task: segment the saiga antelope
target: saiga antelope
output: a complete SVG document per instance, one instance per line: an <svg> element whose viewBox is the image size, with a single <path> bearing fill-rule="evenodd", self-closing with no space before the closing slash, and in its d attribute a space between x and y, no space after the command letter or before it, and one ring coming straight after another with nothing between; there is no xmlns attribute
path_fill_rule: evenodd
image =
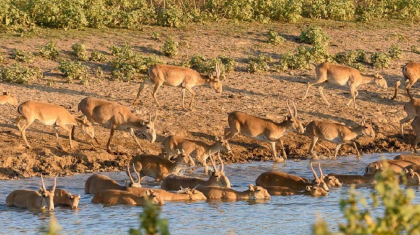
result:
<svg viewBox="0 0 420 235"><path fill-rule="evenodd" d="M406 83L408 80L409 84L406 86L406 90L410 100L413 100L413 96L411 94L409 90L420 77L420 63L410 62L409 62L402 67L402 71L404 78L397 82L395 86L394 96L391 98L394 99L397 97L398 93L398 88L401 84L403 79L404 79Z"/></svg>
<svg viewBox="0 0 420 235"><path fill-rule="evenodd" d="M280 196L303 195L307 195L316 197L321 196L328 196L328 192L321 187L315 186L307 185L305 189L306 190L294 190L287 187L277 186L268 186L264 187L268 192L270 195L275 196L273 195Z"/></svg>
<svg viewBox="0 0 420 235"><path fill-rule="evenodd" d="M164 179L162 183L161 188L167 190L179 190L182 188L194 188L198 185L205 186L211 186L231 188L230 182L224 171L224 165L222 159L220 158L220 154L217 155L221 164L221 168L217 169L216 165L211 155L210 158L212 163L213 169L210 175L209 179L207 181L202 179L175 175L170 175Z"/></svg>
<svg viewBox="0 0 420 235"><path fill-rule="evenodd" d="M201 192L196 189L193 189L185 188L175 193L169 192L165 190L161 189L155 189L153 188L152 190L160 195L161 198L165 201L196 201L205 200L207 199L205 195ZM131 193L136 196L144 196L147 190L150 190L150 188L129 188L125 191L127 191Z"/></svg>
<svg viewBox="0 0 420 235"><path fill-rule="evenodd" d="M120 185L115 181L104 175L96 174L93 175L88 178L85 183L85 193L88 194L94 194L99 191L104 190L110 189L121 190L125 190L128 188L139 188L141 187L140 180L140 176L134 167L134 170L137 176L138 181L134 181L134 180L129 169L129 166L127 166L126 172L129 177L130 182L126 181L126 185L124 186Z"/></svg>
<svg viewBox="0 0 420 235"><path fill-rule="evenodd" d="M62 189L55 189L54 197L53 201L55 206L59 205L68 206L72 209L76 209L78 206L80 199L80 195L73 195L67 192L66 190Z"/></svg>
<svg viewBox="0 0 420 235"><path fill-rule="evenodd" d="M156 138L155 123L157 116L157 111L153 119L149 113L149 121L144 121L135 116L128 108L122 105L112 102L91 97L88 97L81 100L78 106L78 110L82 112L92 124L95 122L106 128L110 128L110 136L107 143L107 148L110 152L110 144L116 130L121 130L128 131L141 150L141 146L136 137L133 129L137 129L149 140L153 143Z"/></svg>
<svg viewBox="0 0 420 235"><path fill-rule="evenodd" d="M412 143L412 147L415 153L417 153L417 145L420 141L420 120L419 116L416 116L414 120L412 121L411 125L415 134L416 134L416 138L414 139Z"/></svg>
<svg viewBox="0 0 420 235"><path fill-rule="evenodd" d="M184 100L185 96L185 89L191 94L191 98L189 106L189 109L192 109L192 104L195 96L195 92L191 89L195 86L201 85L208 84L218 93L222 93L222 84L220 80L220 69L218 64L216 64L216 69L215 74L204 75L199 73L196 71L189 68L180 67L169 65L155 65L151 66L148 70L148 75L150 79L143 82L140 87L137 94L136 98L133 103L135 105L139 103L140 98L140 94L146 85L150 84L154 84L152 95L158 107L161 107L156 97L158 89L163 85L166 85L176 87L180 86L182 89L182 106L185 110Z"/></svg>
<svg viewBox="0 0 420 235"><path fill-rule="evenodd" d="M0 105L6 104L7 103L12 105L17 106L18 104L16 97L12 96L10 92L4 92L3 95L0 96Z"/></svg>
<svg viewBox="0 0 420 235"><path fill-rule="evenodd" d="M241 192L234 190L230 188L226 188L209 186L197 186L197 190L201 191L207 198L208 199L213 199L236 200L268 200L271 198L266 189L262 188L264 187L256 186L250 184L247 191Z"/></svg>
<svg viewBox="0 0 420 235"><path fill-rule="evenodd" d="M328 62L324 62L316 66L316 75L317 81L313 83L308 83L307 89L303 100L305 100L307 96L310 87L317 84L321 84L319 88L320 95L327 105L330 105L323 92L324 87L329 83L341 86L349 85L352 98L351 98L347 104L348 107L353 101L354 107L355 110L356 108L355 98L358 96L358 92L357 88L361 85L373 82L380 87L387 88L387 83L385 79L380 75L378 73L374 75L361 75L359 71L353 68L341 65L332 64Z"/></svg>
<svg viewBox="0 0 420 235"><path fill-rule="evenodd" d="M356 150L357 154L357 159L360 161L361 156L356 144L355 139L362 135L367 135L375 138L375 133L373 129L370 125L366 125L364 118L361 124L357 126L350 128L344 125L326 121L313 121L309 123L306 127L306 134L311 138L312 142L308 152L313 156L316 157L316 155L313 150L316 144L319 139L328 141L336 144L334 156L335 160L339 150L343 144L353 144ZM318 145L330 152L325 146L320 144Z"/></svg>
<svg viewBox="0 0 420 235"><path fill-rule="evenodd" d="M175 155L177 151L183 151L194 159L198 160L204 167L204 171L207 176L208 170L207 159L210 155L210 152L214 153L220 151L226 151L231 154L231 149L227 139L226 141L223 137L220 138L216 137L216 142L210 145L202 141L186 139L183 137L175 135L172 135L167 137L163 140L161 144L162 148L162 152L166 152L166 157L169 158L174 155Z"/></svg>
<svg viewBox="0 0 420 235"><path fill-rule="evenodd" d="M147 176L154 178L157 182L162 180L171 174L178 174L183 167L189 163L191 163L190 156L182 152L174 159L174 162L172 162L166 158L154 155L148 155L144 154L133 157L130 162L130 165L140 173L141 179Z"/></svg>
<svg viewBox="0 0 420 235"><path fill-rule="evenodd" d="M289 130L302 134L304 133L304 129L301 122L297 118L297 109L295 104L293 101L294 111L293 113L287 101L287 104L290 116L287 116L286 120L280 123L277 123L269 119L265 119L249 115L239 111L236 111L228 114L228 120L229 128L225 128L225 133L226 139L229 139L240 133L250 138L271 143L271 147L276 161L282 160L277 157L276 148L276 142L279 141L282 149L282 155L285 160L287 157L281 137L283 137Z"/></svg>
<svg viewBox="0 0 420 235"><path fill-rule="evenodd" d="M110 189L108 190L103 190L95 193L92 199L92 203L99 203L109 205L115 205L120 204L137 206L141 206L145 205L149 198L154 205L164 206L164 200L160 197L159 193L157 193L152 190L146 190L146 196L137 196L127 191L116 190L114 189Z"/></svg>
<svg viewBox="0 0 420 235"><path fill-rule="evenodd" d="M399 155L395 157L394 160L401 160L409 162L413 164L414 165L420 165L420 155Z"/></svg>
<svg viewBox="0 0 420 235"><path fill-rule="evenodd" d="M258 176L256 180L256 185L264 187L271 186L276 186L287 187L293 190L305 190L307 186L316 186L321 187L328 192L329 188L324 179L322 171L320 177L318 177L311 163L310 165L315 180L307 180L301 177L283 172L274 172L276 171L265 172ZM320 163L318 168L321 169Z"/></svg>
<svg viewBox="0 0 420 235"><path fill-rule="evenodd" d="M378 170L382 170L384 168L384 164L386 165L385 167L392 170L394 173L398 173L402 172L404 168L413 164L413 163L408 161L402 160L379 160L368 164L368 165L365 169L365 174L375 174Z"/></svg>
<svg viewBox="0 0 420 235"><path fill-rule="evenodd" d="M59 136L58 132L57 127L61 127L69 132L69 137L70 147L73 148L72 139L72 133L71 129L66 126L70 124L74 128L81 125L82 131L92 137L93 135L93 128L91 124L84 118L79 118L75 117L68 112L64 107L52 104L39 102L35 101L26 101L18 106L17 112L21 115L15 120L18 128L21 132L21 134L27 146L31 149L31 147L27 140L26 135L26 130L36 119L40 122L45 125L53 125L58 147L63 149L59 141ZM21 121L25 121L23 125L19 126Z"/></svg>
<svg viewBox="0 0 420 235"><path fill-rule="evenodd" d="M400 120L400 132L402 138L404 134L403 128L403 125L406 123L420 115L420 99L412 99L404 105L404 110L406 113L408 115L404 118ZM414 121L414 119L412 123L413 129L414 129L413 123L415 123Z"/></svg>
<svg viewBox="0 0 420 235"><path fill-rule="evenodd" d="M375 174L356 175L353 175L339 174L332 173L327 175L332 176L333 176L339 180L342 184L348 184L346 185L355 184L369 184L367 185L373 184L376 182L375 179Z"/></svg>
<svg viewBox="0 0 420 235"><path fill-rule="evenodd" d="M54 180L54 184L52 190L48 191L45 186L44 181L41 174L41 187L38 191L24 190L15 190L6 197L6 206L13 206L22 208L26 208L30 210L42 210L47 209L50 211L54 210L54 204L53 200L56 186L56 182L57 176Z"/></svg>

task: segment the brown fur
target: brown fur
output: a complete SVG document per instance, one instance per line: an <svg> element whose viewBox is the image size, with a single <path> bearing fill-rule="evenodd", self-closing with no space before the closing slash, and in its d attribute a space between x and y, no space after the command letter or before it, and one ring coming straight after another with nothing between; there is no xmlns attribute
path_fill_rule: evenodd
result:
<svg viewBox="0 0 420 235"><path fill-rule="evenodd" d="M80 195L73 195L67 192L66 190L62 189L56 189L54 195L54 205L59 205L68 206L72 209L76 209L78 206L80 199Z"/></svg>
<svg viewBox="0 0 420 235"><path fill-rule="evenodd" d="M408 85L406 86L406 90L410 100L414 99L409 90L420 77L420 63L410 62L409 62L402 67L403 79L397 82L395 86L394 95L392 99L395 99L398 95L398 88L401 84L401 83L405 81L406 83L408 80Z"/></svg>
<svg viewBox="0 0 420 235"><path fill-rule="evenodd" d="M319 196L328 196L328 192L323 189L322 187L312 186L308 186L303 190L294 190L287 187L275 186L268 186L264 188L268 191L268 193L273 196L275 196L273 195L279 196L304 195L307 195L316 197Z"/></svg>
<svg viewBox="0 0 420 235"><path fill-rule="evenodd" d="M7 103L11 105L16 106L18 105L18 101L17 101L16 97L13 96L9 93L11 92L4 92L3 95L0 95L0 105L7 104Z"/></svg>
<svg viewBox="0 0 420 235"><path fill-rule="evenodd" d="M208 199L220 199L236 201L237 200L259 200L263 199L267 200L271 198L266 189L262 188L264 187L256 186L250 184L249 189L243 192L241 192L234 190L230 188L216 187L212 187L198 186L197 189L203 193Z"/></svg>
<svg viewBox="0 0 420 235"><path fill-rule="evenodd" d="M138 206L144 206L149 199L150 198L153 204L157 205L162 206L164 205L164 201L159 194L151 190L147 190L144 196L137 196L127 191L123 191L119 190L110 189L108 190L103 190L95 193L92 199L92 203L99 203L109 205L116 205L120 204Z"/></svg>

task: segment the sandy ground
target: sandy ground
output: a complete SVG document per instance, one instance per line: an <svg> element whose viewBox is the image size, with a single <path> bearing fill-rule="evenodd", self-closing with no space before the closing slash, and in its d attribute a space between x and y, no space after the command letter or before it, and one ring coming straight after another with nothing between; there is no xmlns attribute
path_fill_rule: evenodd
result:
<svg viewBox="0 0 420 235"><path fill-rule="evenodd" d="M404 52L403 58L392 61L389 69L376 70L366 65L365 73L379 72L387 79L389 88L383 89L371 84L361 86L356 102L360 108L355 111L345 105L350 97L348 87L327 86L324 92L333 105L327 106L321 99L316 88L310 90L308 98L302 101L307 82L314 81L314 69L283 73L273 71L256 74L246 73L247 59L260 53L268 53L276 62L281 52L294 51L299 44L297 39L305 23L295 24L272 23L268 24L234 23L195 24L176 29L146 26L140 31L117 30L113 29L101 30L88 29L79 31L49 30L41 29L20 38L11 34L0 34L1 48L5 57L4 66L13 64L12 53L14 49L36 52L40 46L51 40L55 41L61 50L60 59L71 59L71 45L81 41L89 51L98 50L110 55L110 46L128 43L136 51L148 55L157 54L168 63L179 63L197 54L210 58L223 54L234 58L238 64L235 72L229 73L223 83L223 93L219 94L204 86L194 88L197 94L192 112L181 109L181 89L172 87L163 87L157 95L163 107L158 110L159 114L156 124L158 138L155 144L143 139L139 139L146 153L160 154L160 143L166 135L177 134L211 143L215 136L220 136L227 125L227 113L238 110L257 116L281 122L287 114L286 98L294 98L297 104L299 119L306 124L313 120L328 120L353 125L360 123L362 115L373 125L377 134L376 138L362 137L358 139L363 153L404 151L411 149L408 144L414 138L410 127L406 127L406 136L404 140L398 136L399 120L405 116L402 105L409 100L404 89L400 89L400 98L391 100L394 85L402 76L400 67L409 60L420 61L420 55L410 52L411 45L419 45L420 33L415 27L397 22L379 25L365 25L321 21L317 22L331 38L329 49L330 54L348 50L362 49L368 52L385 51L393 44L397 44ZM95 125L95 132L101 144L100 148L93 149L88 138L79 131L75 134L77 146L70 150L66 131L60 130L60 140L66 151L58 150L52 127L35 123L28 128L27 137L33 148L27 149L13 120L17 116L16 107L1 104L0 109L0 179L35 176L41 173L49 175L67 175L77 173L122 170L132 156L142 153L127 132L118 131L112 143L113 154L108 153L104 147L109 136L109 130ZM29 99L63 105L76 114L79 101L84 97L91 96L114 101L127 106L139 117L146 119L148 114L157 110L150 94L151 87L144 89L140 106L132 105L141 80L129 82L109 81L93 82L85 86L78 83L67 84L58 70L58 62L37 58L29 65L39 66L44 73L44 78L35 84L25 85L1 83L0 90L12 92L20 103ZM222 155L227 163L272 160L269 144L238 135L230 141L234 155ZM307 136L289 133L283 139L289 159L301 159L309 156L308 151L310 140ZM179 55L172 59L164 57L160 52L166 36L173 36L180 44ZM266 43L266 32L271 28L287 39L284 44L276 46ZM108 63L84 62L93 71L101 65L107 77L111 77ZM344 146L338 155L356 154L352 146ZM161 42L151 39L152 32L160 32ZM47 79L56 81L51 87L47 86ZM322 142L333 151L335 145ZM418 97L416 84L411 93ZM327 154L321 149L315 148L319 154Z"/></svg>

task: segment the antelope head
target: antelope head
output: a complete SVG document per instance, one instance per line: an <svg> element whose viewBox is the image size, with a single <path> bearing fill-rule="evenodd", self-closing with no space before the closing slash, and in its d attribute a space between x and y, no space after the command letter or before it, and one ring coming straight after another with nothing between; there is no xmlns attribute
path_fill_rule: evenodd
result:
<svg viewBox="0 0 420 235"><path fill-rule="evenodd" d="M164 205L164 201L160 194L157 192L152 191L154 190L147 190L146 193L146 195L148 198L152 203L152 204L162 206Z"/></svg>
<svg viewBox="0 0 420 235"><path fill-rule="evenodd" d="M53 187L51 191L49 191L46 189L42 175L41 176L41 188L39 191L40 195L43 197L42 202L42 204L46 204L45 205L49 211L55 210L54 209L54 202L53 202L55 190L56 188L56 181L57 177L55 177Z"/></svg>
<svg viewBox="0 0 420 235"><path fill-rule="evenodd" d="M7 92L3 92L4 97L5 96L8 96L9 97L8 102L8 103L12 105L17 106L18 104L16 97L12 96L10 92L6 91Z"/></svg>
<svg viewBox="0 0 420 235"><path fill-rule="evenodd" d="M260 186L255 186L252 184L250 184L248 190L251 194L250 200L251 199L255 199L253 200L260 199L270 199L271 197L267 191L267 190Z"/></svg>
<svg viewBox="0 0 420 235"><path fill-rule="evenodd" d="M362 128L361 131L362 135L371 136L369 137L375 138L375 136L376 136L374 131L371 125L367 124L366 125L366 121L364 117L362 119L361 125L358 127Z"/></svg>
<svg viewBox="0 0 420 235"><path fill-rule="evenodd" d="M192 200L206 200L207 198L203 193L195 189L190 190L189 188L185 188L184 190L187 195L189 195L191 201Z"/></svg>
<svg viewBox="0 0 420 235"><path fill-rule="evenodd" d="M216 137L216 139L215 139L217 143L218 144L219 144L221 148L220 148L221 150L226 152L228 153L232 153L232 151L229 144L228 140L224 139L224 136L220 136L222 137Z"/></svg>
<svg viewBox="0 0 420 235"><path fill-rule="evenodd" d="M365 169L365 175L369 175L374 174L378 171L381 171L382 167L383 167L382 164L374 163L372 163L368 165Z"/></svg>
<svg viewBox="0 0 420 235"><path fill-rule="evenodd" d="M407 184L410 185L420 185L420 178L419 174L412 169L409 170L405 169L405 173L407 178Z"/></svg>
<svg viewBox="0 0 420 235"><path fill-rule="evenodd" d="M322 170L320 170L320 177L318 177L313 167L312 162L311 162L310 166L315 179L311 181L313 186L317 186L322 188L326 191L327 191L328 193L329 189L327 185L324 180L324 176L323 175ZM319 164L319 169L321 169L320 162Z"/></svg>
<svg viewBox="0 0 420 235"><path fill-rule="evenodd" d="M80 199L80 195L70 195L69 198L69 205L71 208L72 209L77 209Z"/></svg>
<svg viewBox="0 0 420 235"><path fill-rule="evenodd" d="M180 152L178 148L176 152L176 157L173 157L169 160L174 160L177 164L188 165L188 163L190 167L195 166L195 162L194 161L189 154L186 153L183 148Z"/></svg>
<svg viewBox="0 0 420 235"><path fill-rule="evenodd" d="M225 174L224 169L224 164L220 156L220 152L218 153L218 157L221 165L220 169L217 168L214 160L210 151L209 155L214 171L212 171L210 176L209 181L211 181L215 184L219 185L221 187L231 188L231 184L229 179L228 178Z"/></svg>
<svg viewBox="0 0 420 235"><path fill-rule="evenodd" d="M328 192L323 189L323 188L316 186L312 186L308 185L307 187L306 185L306 192L310 195L315 197L320 196L328 196Z"/></svg>
<svg viewBox="0 0 420 235"><path fill-rule="evenodd" d="M136 169L136 168L133 163L133 168L135 173L137 177L137 182L133 179L132 174L131 174L129 165L127 165L127 167L126 172L128 176L130 181L126 181L126 187L141 188L141 178L139 173Z"/></svg>
<svg viewBox="0 0 420 235"><path fill-rule="evenodd" d="M209 79L206 80L210 85L217 93L221 93L222 91L222 84L220 80L221 71L220 70L219 63L216 63L215 72L208 75Z"/></svg>
<svg viewBox="0 0 420 235"><path fill-rule="evenodd" d="M342 183L334 176L332 176L324 175L321 168L320 163L319 166L319 171L321 175L321 177L328 187L341 187L342 185Z"/></svg>
<svg viewBox="0 0 420 235"><path fill-rule="evenodd" d="M374 81L377 86L387 89L385 88L388 88L387 83L383 76L382 76L378 73L377 73L373 76L375 77Z"/></svg>
<svg viewBox="0 0 420 235"><path fill-rule="evenodd" d="M147 121L140 121L141 126L140 129L141 134L145 136L148 141L149 139L151 143L155 142L156 138L155 122L157 118L157 112L156 110L153 119L150 113L149 114L149 120Z"/></svg>
<svg viewBox="0 0 420 235"><path fill-rule="evenodd" d="M75 117L75 119L78 124L81 128L83 132L89 136L89 137L94 138L94 129L92 123L87 120L86 116L83 115L79 117Z"/></svg>
<svg viewBox="0 0 420 235"><path fill-rule="evenodd" d="M293 112L289 105L289 101L287 99L287 104L289 112L289 117L288 115L286 121L288 125L288 128L297 133L302 134L305 132L305 129L302 124L297 118L297 109L295 104L293 100L294 111Z"/></svg>

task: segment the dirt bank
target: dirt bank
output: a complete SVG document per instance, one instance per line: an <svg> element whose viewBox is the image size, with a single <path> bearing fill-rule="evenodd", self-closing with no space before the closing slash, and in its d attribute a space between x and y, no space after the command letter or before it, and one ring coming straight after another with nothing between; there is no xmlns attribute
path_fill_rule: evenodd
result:
<svg viewBox="0 0 420 235"><path fill-rule="evenodd" d="M16 37L10 34L0 34L5 60L2 65L9 65L15 62L11 53L16 49L33 52L52 39L61 50L60 58L71 59L71 45L81 41L89 51L96 50L110 54L110 46L128 43L136 51L149 55L156 54L169 63L180 63L199 53L209 59L221 54L228 55L237 61L236 71L228 74L221 94L217 94L208 87L196 87L195 110L186 112L181 109L181 92L179 88L163 87L157 96L163 106L160 110L156 125L158 134L157 143L152 144L145 140L139 140L146 152L156 154L160 152L159 142L168 134L181 134L187 137L211 142L215 135L221 135L227 124L227 113L237 110L281 122L287 113L286 98L295 98L298 108L299 118L306 123L316 119L340 122L350 125L360 122L363 115L372 123L377 134L376 140L365 136L359 139L363 153L405 151L410 149L408 144L413 138L411 131L406 131L406 140L398 137L399 120L404 117L402 104L408 100L404 90L400 89L401 97L390 101L396 81L401 78L400 66L410 60L420 60L420 55L410 52L410 46L419 44L420 31L409 25L391 24L385 26L348 24L344 23L334 24L327 21L317 22L331 38L329 53L358 49L363 49L368 52L387 51L392 44L398 44L405 54L401 59L393 60L389 69L377 70L367 67L365 72L379 72L387 79L389 88L381 89L372 84L361 86L356 101L360 109L356 111L345 105L350 96L348 87L327 86L324 92L332 104L329 108L323 102L316 87L310 90L308 98L303 102L302 98L308 81L314 81L315 71L311 70L286 73L271 71L259 74L246 73L247 58L263 52L277 60L282 52L293 51L299 44L296 40L305 24L290 24L272 23L268 25L244 23L223 23L204 25L195 24L185 28L177 29L146 27L141 31L107 30L62 31L41 29L34 33L23 37ZM110 131L95 125L96 134L102 147L94 150L85 136L77 134L77 146L71 150L64 129L60 133L60 140L66 151L57 150L52 127L34 124L27 130L27 136L34 149L27 149L13 121L17 114L15 106L0 105L0 179L35 176L41 173L52 175L67 175L76 173L121 170L133 155L142 154L128 133L118 132L112 142L113 154L107 153L105 146ZM135 107L131 104L140 85L139 81L125 82L113 81L91 82L85 86L78 83L67 84L57 69L58 62L37 58L31 65L40 67L44 73L44 79L34 84L24 85L0 83L1 90L9 91L16 95L19 102L34 100L64 105L76 114L78 102L87 95L119 102L127 106L140 117L146 119L148 113L157 109L150 96L151 88L147 88L142 95L141 105ZM269 144L238 136L230 141L234 155L224 157L228 163L272 160ZM308 137L289 132L283 139L289 158L307 158L310 141ZM162 38L171 35L180 43L179 55L171 60L159 54L164 41L154 41L151 36L153 32L159 32ZM265 43L267 29L274 29L287 39L286 43L278 46ZM94 71L100 65L105 72L106 77L110 77L110 67L105 63L83 62ZM344 146L340 151L340 155L356 154L352 146ZM417 96L418 88L413 88L411 93ZM333 151L335 145L323 143ZM47 86L47 81L56 81L51 86ZM316 149L320 154L327 154L321 149Z"/></svg>

